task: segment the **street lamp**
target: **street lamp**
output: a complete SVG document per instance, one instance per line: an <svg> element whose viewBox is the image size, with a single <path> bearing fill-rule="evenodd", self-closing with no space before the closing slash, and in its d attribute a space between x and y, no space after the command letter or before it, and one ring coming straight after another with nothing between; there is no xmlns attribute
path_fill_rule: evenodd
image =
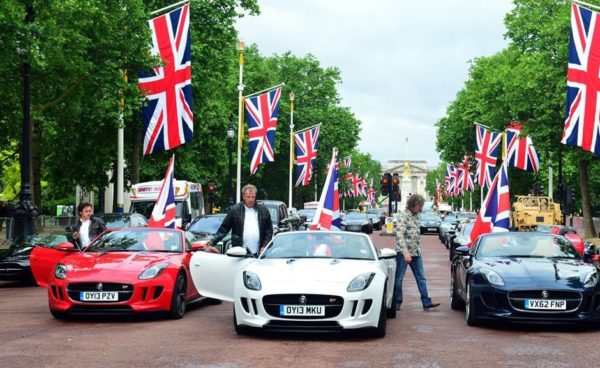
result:
<svg viewBox="0 0 600 368"><path fill-rule="evenodd" d="M14 217L14 239L16 239L35 234L35 227L34 220L37 216L37 209L34 204L31 189L31 177L30 173L31 163L31 139L32 127L30 115L30 65L26 49L19 49L18 52L23 56L23 85L24 89L23 102L22 141L20 156L20 165L21 181L20 204L15 208ZM25 23L31 23L34 19L34 12L33 5L27 5Z"/></svg>
<svg viewBox="0 0 600 368"><path fill-rule="evenodd" d="M232 185L233 167L232 161L233 141L235 133L234 128L234 118L231 114L229 124L227 131L228 145L228 167L229 171L227 188L228 198L228 206L232 206L234 203Z"/></svg>

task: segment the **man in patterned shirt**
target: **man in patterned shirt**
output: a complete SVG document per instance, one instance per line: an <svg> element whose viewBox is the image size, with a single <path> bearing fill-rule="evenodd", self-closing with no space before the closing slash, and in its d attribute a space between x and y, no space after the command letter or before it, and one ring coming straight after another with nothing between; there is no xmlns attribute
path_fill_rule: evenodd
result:
<svg viewBox="0 0 600 368"><path fill-rule="evenodd" d="M396 232L397 249L396 290L396 309L399 310L403 300L402 289L402 280L409 265L415 278L421 297L422 306L424 310L437 307L441 303L433 303L428 295L421 251L420 236L420 220L419 215L423 208L425 201L421 195L413 194L408 199L406 205L406 209L400 216Z"/></svg>

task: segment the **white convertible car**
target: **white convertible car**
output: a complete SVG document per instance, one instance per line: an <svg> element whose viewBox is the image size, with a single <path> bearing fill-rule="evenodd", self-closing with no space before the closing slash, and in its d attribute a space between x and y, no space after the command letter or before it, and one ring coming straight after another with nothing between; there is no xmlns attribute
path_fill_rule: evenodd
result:
<svg viewBox="0 0 600 368"><path fill-rule="evenodd" d="M228 250L226 255L197 252L191 258L191 273L194 284L203 296L234 302L234 328L239 335L253 328L275 331L296 332L328 332L361 329L376 337L385 337L387 318L396 318L394 291L395 287L396 251L391 249L377 250L367 235L358 233L314 231L283 232L276 236L258 258L247 255L245 248L235 247Z"/></svg>

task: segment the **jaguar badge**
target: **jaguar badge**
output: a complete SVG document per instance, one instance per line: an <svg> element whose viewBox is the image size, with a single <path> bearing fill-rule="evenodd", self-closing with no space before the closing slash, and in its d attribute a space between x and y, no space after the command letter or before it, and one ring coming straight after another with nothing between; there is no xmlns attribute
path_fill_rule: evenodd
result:
<svg viewBox="0 0 600 368"><path fill-rule="evenodd" d="M545 300L546 299L549 297L549 292L547 290L543 290L542 292L542 296Z"/></svg>
<svg viewBox="0 0 600 368"><path fill-rule="evenodd" d="M299 301L299 303L305 305L306 303L306 297L307 296L304 295L300 296Z"/></svg>
<svg viewBox="0 0 600 368"><path fill-rule="evenodd" d="M102 283L98 283L96 286L96 288L98 291L102 291L103 289L103 285Z"/></svg>

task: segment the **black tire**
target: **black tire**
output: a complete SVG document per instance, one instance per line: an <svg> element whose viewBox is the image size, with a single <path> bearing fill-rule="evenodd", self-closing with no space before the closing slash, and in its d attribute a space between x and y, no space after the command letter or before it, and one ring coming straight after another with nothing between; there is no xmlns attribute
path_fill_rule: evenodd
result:
<svg viewBox="0 0 600 368"><path fill-rule="evenodd" d="M397 315L396 304L396 289L394 284L394 291L392 296L392 300L391 307L386 309L386 317L391 319L395 319Z"/></svg>
<svg viewBox="0 0 600 368"><path fill-rule="evenodd" d="M454 269L451 269L451 289L450 293L451 309L456 310L464 309L465 308L465 304L464 302L458 293L456 287L455 277L455 273Z"/></svg>
<svg viewBox="0 0 600 368"><path fill-rule="evenodd" d="M449 250L449 260L452 261L454 256L454 246L452 245L450 245Z"/></svg>
<svg viewBox="0 0 600 368"><path fill-rule="evenodd" d="M235 304L233 307L233 321L234 329L237 335L246 335L249 333L250 329L250 328L246 326L238 325L235 310Z"/></svg>
<svg viewBox="0 0 600 368"><path fill-rule="evenodd" d="M181 319L184 315L186 310L187 302L186 298L187 294L186 283L185 277L180 273L177 277L174 286L171 304L171 307L168 313L168 317L171 319Z"/></svg>
<svg viewBox="0 0 600 368"><path fill-rule="evenodd" d="M478 325L478 320L475 313L475 308L474 303L471 297L471 288L467 279L467 297L465 303L465 319L467 323L467 325L471 326L475 326Z"/></svg>
<svg viewBox="0 0 600 368"><path fill-rule="evenodd" d="M370 335L373 337L377 338L381 338L385 337L386 334L387 320L385 304L385 296L382 301L377 327L373 330L372 330Z"/></svg>
<svg viewBox="0 0 600 368"><path fill-rule="evenodd" d="M67 314L63 312L52 310L50 310L51 315L56 319L61 320L67 319Z"/></svg>

